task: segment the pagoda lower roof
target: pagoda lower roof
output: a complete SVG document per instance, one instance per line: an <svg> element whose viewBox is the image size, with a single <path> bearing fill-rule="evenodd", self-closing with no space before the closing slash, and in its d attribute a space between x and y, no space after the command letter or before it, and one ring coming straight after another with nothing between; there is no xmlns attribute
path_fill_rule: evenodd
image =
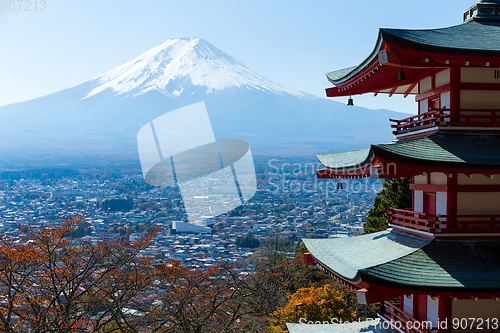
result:
<svg viewBox="0 0 500 333"><path fill-rule="evenodd" d="M500 292L500 242L493 240L449 240L431 239L395 230L389 229L381 232L354 237L335 239L304 239L305 245L317 262L347 282L356 285L366 283L403 290L443 292Z"/></svg>
<svg viewBox="0 0 500 333"><path fill-rule="evenodd" d="M484 134L445 132L437 132L429 135L397 140L386 144L372 145L371 148L348 152L332 154L317 155L319 162L326 168L325 172L354 174L359 170L366 170L378 158L409 165L420 166L477 169L500 169L500 134ZM365 172L358 172L363 175L368 176Z"/></svg>

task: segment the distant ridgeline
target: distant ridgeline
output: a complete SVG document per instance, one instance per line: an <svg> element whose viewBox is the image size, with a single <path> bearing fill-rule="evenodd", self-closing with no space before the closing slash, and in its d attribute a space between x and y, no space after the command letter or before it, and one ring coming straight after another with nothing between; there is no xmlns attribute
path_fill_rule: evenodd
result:
<svg viewBox="0 0 500 333"><path fill-rule="evenodd" d="M18 171L5 171L0 174L0 179L20 180L21 179L39 179L43 178L50 179L59 179L65 177L75 177L79 174L77 170L66 169L62 168L49 168L45 169L30 170Z"/></svg>

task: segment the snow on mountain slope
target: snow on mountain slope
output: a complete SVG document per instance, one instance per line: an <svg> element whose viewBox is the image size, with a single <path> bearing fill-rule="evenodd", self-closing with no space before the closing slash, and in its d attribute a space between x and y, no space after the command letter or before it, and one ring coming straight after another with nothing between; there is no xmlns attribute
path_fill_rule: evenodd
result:
<svg viewBox="0 0 500 333"><path fill-rule="evenodd" d="M215 93L230 88L254 88L258 90L265 90L281 94L288 94L300 97L306 95L295 89L273 81L254 71L239 61L202 39L197 38L190 38L170 39L140 56L102 75L91 80L97 85L85 98L91 97L109 88L118 94L130 93L135 96L140 95L152 90L156 90L167 96L179 96L185 91L184 87L188 84L205 87L207 93Z"/></svg>

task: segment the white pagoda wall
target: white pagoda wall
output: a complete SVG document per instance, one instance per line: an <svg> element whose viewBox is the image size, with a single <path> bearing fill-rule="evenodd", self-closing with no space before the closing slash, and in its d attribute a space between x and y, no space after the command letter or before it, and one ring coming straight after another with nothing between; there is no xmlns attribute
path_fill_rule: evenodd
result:
<svg viewBox="0 0 500 333"><path fill-rule="evenodd" d="M500 215L500 192L457 192L457 215ZM473 174L471 179L463 174L458 174L458 185L500 185L500 175L492 179L482 174Z"/></svg>
<svg viewBox="0 0 500 333"><path fill-rule="evenodd" d="M489 90L491 91L483 90L461 90L460 95L460 107L463 109L500 109L500 95L497 91ZM498 68L461 68L461 83L500 83L500 78L495 78L495 71L500 69Z"/></svg>
<svg viewBox="0 0 500 333"><path fill-rule="evenodd" d="M484 321L490 319L490 330L492 327L493 321L494 319L499 320L500 308L500 302L493 299L479 299L476 301L472 299L459 299L452 302L452 318L456 318L460 320L464 318L467 319L468 328L472 322L469 318L481 319ZM488 332L491 331L487 329L486 322L484 322L483 327L483 332ZM463 332L465 331L454 330L451 332ZM449 323L449 328L453 328L452 323ZM496 322L500 325L500 322Z"/></svg>
<svg viewBox="0 0 500 333"><path fill-rule="evenodd" d="M461 82L466 83L500 83L500 78L495 78L495 70L500 70L500 68L461 68Z"/></svg>
<svg viewBox="0 0 500 333"><path fill-rule="evenodd" d="M436 73L435 78L435 87L440 87L450 83L450 69L446 69L446 70Z"/></svg>
<svg viewBox="0 0 500 333"><path fill-rule="evenodd" d="M497 91L490 91L468 90L461 90L460 99L460 103L461 109L500 109L500 93Z"/></svg>

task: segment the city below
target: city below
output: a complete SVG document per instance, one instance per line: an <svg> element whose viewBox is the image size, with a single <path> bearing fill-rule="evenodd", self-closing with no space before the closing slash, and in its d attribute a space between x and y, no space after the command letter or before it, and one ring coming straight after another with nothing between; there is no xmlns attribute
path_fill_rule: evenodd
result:
<svg viewBox="0 0 500 333"><path fill-rule="evenodd" d="M206 216L194 223L188 223L187 216L179 190L171 187L156 187L146 184L141 173L132 169L119 172L106 169L73 169L67 168L18 171L4 171L0 173L0 230L18 243L25 241L18 226L25 225L40 228L63 224L66 218L81 215L83 219L71 236L81 242L97 243L103 239L124 238L133 243L145 238L152 229L159 228L149 247L142 251L141 255L159 260L180 259L183 265L204 269L215 265L222 260L227 262L240 263L258 251L258 246L269 237L279 236L298 245L303 238L330 238L355 236L363 233L363 224L376 195L381 187L377 180L352 180L342 182L317 180L315 172L319 165L308 160L296 158L268 158L256 157L255 162L258 190L252 199L228 213L217 216ZM219 200L223 195L214 190L209 195L202 198L210 204L210 200Z"/></svg>

